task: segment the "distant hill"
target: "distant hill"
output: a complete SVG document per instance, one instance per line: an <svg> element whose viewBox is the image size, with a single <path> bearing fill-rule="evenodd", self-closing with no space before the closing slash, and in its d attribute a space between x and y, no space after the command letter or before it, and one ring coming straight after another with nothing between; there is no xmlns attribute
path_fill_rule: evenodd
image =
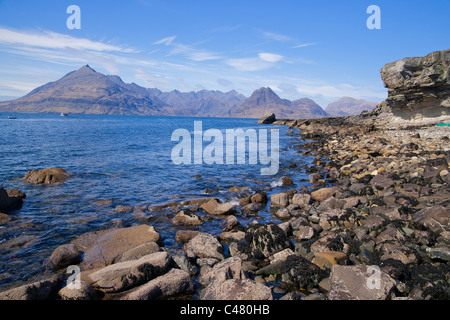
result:
<svg viewBox="0 0 450 320"><path fill-rule="evenodd" d="M327 113L311 99L305 98L293 101L282 99L270 88L265 88L263 87L253 92L251 96L240 105L233 109L231 112L231 117L259 118L265 114L270 113L274 113L278 119L302 119L323 117L327 116Z"/></svg>
<svg viewBox="0 0 450 320"><path fill-rule="evenodd" d="M28 112L34 113L45 112L59 112L97 114L138 114L155 115L163 113L172 114L171 108L151 99L149 94L146 89L134 84L126 84L117 76L107 76L97 72L86 65L77 70L69 73L57 81L48 83L35 89L25 96L12 101L0 103L0 111Z"/></svg>
<svg viewBox="0 0 450 320"><path fill-rule="evenodd" d="M360 114L363 110L373 110L378 103L373 102L369 102L365 100L361 99L356 99L349 97L344 97L331 103L327 106L325 110L330 116L339 117L339 116L354 115Z"/></svg>
<svg viewBox="0 0 450 320"><path fill-rule="evenodd" d="M259 118L268 113L274 113L278 119L303 119L354 114L375 107L376 103L345 97L331 104L324 110L311 99L305 98L292 101L280 98L271 88L259 88L248 99L234 90L227 92L203 90L195 92L182 92L175 90L168 92L163 92L156 88L144 88L134 83L128 84L123 82L121 78L115 75L105 75L94 70L88 64L79 69L69 73L57 81L50 82L35 89L23 97L15 100L0 102L0 112L55 113L110 114L188 116L251 118Z"/></svg>
<svg viewBox="0 0 450 320"><path fill-rule="evenodd" d="M235 90L225 93L218 91L210 91L204 90L197 92L182 93L176 90L169 92L163 92L157 89L150 89L142 87L134 83L130 84L124 83L119 76L111 75L104 75L92 69L88 64L79 69L69 73L57 81L48 83L35 89L25 96L12 101L0 102L0 111L40 113L52 112L61 113L110 114L162 115L209 116L229 116L230 110L245 100L245 96L238 94Z"/></svg>

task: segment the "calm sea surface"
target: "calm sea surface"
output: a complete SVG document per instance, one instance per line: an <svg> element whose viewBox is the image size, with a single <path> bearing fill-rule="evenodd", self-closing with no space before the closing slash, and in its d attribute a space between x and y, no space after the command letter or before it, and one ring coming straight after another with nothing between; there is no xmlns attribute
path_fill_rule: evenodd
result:
<svg viewBox="0 0 450 320"><path fill-rule="evenodd" d="M57 246L67 243L83 233L114 227L119 221L124 227L144 223L153 225L160 233L167 248L182 248L175 240L176 229L170 222L175 213L170 211L135 213L120 213L112 211L116 205L147 206L208 196L214 196L226 200L237 200L236 194L227 191L232 186L249 187L249 192L264 191L269 194L289 190L280 183L281 176L288 174L292 177L296 189L306 184L307 174L302 171L302 164L310 163L312 159L301 155L294 146L302 142L298 138L287 135L288 127L259 125L252 119L128 116L86 115L70 115L64 118L58 114L14 114L18 119L8 119L9 113L0 113L0 185L7 189L17 188L27 194L22 209L10 213L11 221L0 227L0 290L44 277L45 268L41 265ZM171 161L171 150L178 143L170 141L174 129L183 128L193 133L195 121L202 121L203 131L212 128L221 130L230 129L276 129L280 130L280 170L275 176L264 176L260 174L260 169L269 165L228 165L207 164L176 165ZM20 180L28 170L57 167L65 169L72 177L63 184L48 186L32 185ZM221 231L219 225L222 220L217 217L196 229L218 235ZM280 222L266 207L257 217L263 222L271 221ZM244 226L256 218L237 214L239 220ZM97 200L112 200L113 204L99 205ZM212 194L205 194L205 189L215 190ZM295 170L291 168L294 161L297 166ZM204 147L210 143L204 142Z"/></svg>

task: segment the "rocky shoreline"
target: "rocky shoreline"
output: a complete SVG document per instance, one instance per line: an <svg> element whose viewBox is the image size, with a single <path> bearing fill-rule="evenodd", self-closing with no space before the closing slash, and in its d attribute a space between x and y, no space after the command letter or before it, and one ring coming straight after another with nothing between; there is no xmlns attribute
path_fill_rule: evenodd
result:
<svg viewBox="0 0 450 320"><path fill-rule="evenodd" d="M180 229L175 239L184 244L184 251L165 248L158 230L146 224L91 232L57 248L45 263L55 276L0 293L0 299L132 299L195 299L216 300L253 299L257 300L338 299L450 299L450 270L449 175L450 148L448 127L423 126L392 130L375 128L351 117L295 121L279 121L274 124L290 125L291 133L308 142L301 153L314 155L315 159L309 168L311 188L293 189L269 196L263 192L243 196L237 206L211 197L143 209L155 211L170 207L177 212L170 223ZM268 206L281 223L260 224L256 220L245 227L235 218L241 214L257 216L258 211ZM224 219L221 225L223 232L219 237L196 230L204 218L199 211ZM81 270L78 286L72 287L73 279L65 272L70 265L77 265ZM238 195L242 188L234 187Z"/></svg>
<svg viewBox="0 0 450 320"><path fill-rule="evenodd" d="M119 220L115 228L86 233L57 248L45 262L50 276L43 280L0 292L0 300L34 300L51 299L74 300L153 300L157 299L244 300L405 300L450 300L450 173L450 129L448 125L450 49L423 57L403 59L382 68L382 78L389 91L388 99L371 111L355 116L306 120L276 120L275 115L269 115L259 122L290 126L290 135L299 136L298 154L314 157L313 163L305 167L293 163L290 170L308 172L310 187L293 188L296 184L287 172L281 181L287 191L268 195L264 192L250 191L244 186L236 186L228 190L238 197L237 203L227 199L224 203L214 196L155 206L116 206L114 212L130 212L145 219L145 212L161 213L168 209L172 211L170 225L178 230L174 239L184 247L178 250L165 247L161 236L164 232L147 223L124 228ZM62 183L70 177L63 169L51 168L27 173L24 178L31 183L44 184ZM0 224L8 221L7 210L19 209L25 196L21 191L0 189L0 220ZM221 234L217 236L200 230L203 223L212 218L221 219ZM258 214L267 208L280 223L258 223ZM245 227L237 219L242 216L255 218ZM105 204L100 200L95 205Z"/></svg>

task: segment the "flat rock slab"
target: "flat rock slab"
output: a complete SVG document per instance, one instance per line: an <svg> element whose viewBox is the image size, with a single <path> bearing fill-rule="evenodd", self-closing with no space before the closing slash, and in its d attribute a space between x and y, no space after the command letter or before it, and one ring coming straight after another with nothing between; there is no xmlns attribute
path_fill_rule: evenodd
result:
<svg viewBox="0 0 450 320"><path fill-rule="evenodd" d="M189 273L179 269L174 268L165 274L160 276L133 290L123 297L124 300L148 300L165 299L184 293L189 293L193 291L195 287L190 277Z"/></svg>
<svg viewBox="0 0 450 320"><path fill-rule="evenodd" d="M54 277L47 279L28 284L15 288L0 293L0 300L46 300L56 295L61 286L62 282L60 277L54 276Z"/></svg>
<svg viewBox="0 0 450 320"><path fill-rule="evenodd" d="M76 245L80 251L84 252L83 259L81 265L81 270L89 270L104 267L113 263L120 258L126 252L143 244L151 242L161 243L160 235L152 226L144 225L140 225L131 227L105 230L84 234L71 242Z"/></svg>
<svg viewBox="0 0 450 320"><path fill-rule="evenodd" d="M394 279L384 272L374 267L364 265L346 266L336 265L332 268L331 275L331 289L328 294L328 299L333 300L384 300L388 298L390 292L394 287L396 283Z"/></svg>
<svg viewBox="0 0 450 320"><path fill-rule="evenodd" d="M90 276L96 289L106 292L120 292L150 280L165 273L169 266L171 259L166 252L157 252L145 256L137 260L132 260L113 264L92 273Z"/></svg>
<svg viewBox="0 0 450 320"><path fill-rule="evenodd" d="M223 281L213 281L202 293L202 300L273 300L271 289L265 285L249 279L231 279Z"/></svg>

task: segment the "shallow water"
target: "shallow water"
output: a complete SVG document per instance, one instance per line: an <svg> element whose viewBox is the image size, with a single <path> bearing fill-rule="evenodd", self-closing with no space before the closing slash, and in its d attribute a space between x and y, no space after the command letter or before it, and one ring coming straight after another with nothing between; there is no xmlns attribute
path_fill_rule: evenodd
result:
<svg viewBox="0 0 450 320"><path fill-rule="evenodd" d="M237 195L227 191L232 186L249 186L249 193L261 190L269 194L288 190L280 184L280 179L288 170L295 184L289 188L298 188L306 184L307 174L302 171L302 164L311 163L312 158L302 156L294 145L301 143L300 139L286 134L289 129L285 126L257 125L253 119L130 116L86 115L71 115L62 118L59 114L15 114L17 119L7 119L10 114L0 113L0 184L7 189L17 188L27 194L22 209L10 213L11 221L0 227L0 290L42 277L44 271L43 262L57 246L68 242L83 233L113 227L119 218L124 227L143 223L152 224L160 233L167 248L182 248L175 240L176 228L172 227L170 220L176 212L167 211L138 214L113 212L116 205L145 206L208 196L214 196L226 200L237 200ZM214 128L223 131L227 129L280 129L280 169L275 176L262 176L259 169L269 165L249 165L247 160L245 165L211 164L175 165L171 159L171 150L178 143L170 141L174 129L183 128L193 132L195 121L202 121L203 130ZM20 179L29 170L61 166L72 176L65 184L46 186L28 184ZM221 218L213 218L196 229L219 235ZM260 212L257 218L264 222L270 221L281 222L266 208ZM255 218L237 214L241 224L247 224ZM113 200L112 204L99 204L96 200ZM215 190L212 194L205 194L205 188ZM294 172L290 166L294 161L297 165Z"/></svg>

